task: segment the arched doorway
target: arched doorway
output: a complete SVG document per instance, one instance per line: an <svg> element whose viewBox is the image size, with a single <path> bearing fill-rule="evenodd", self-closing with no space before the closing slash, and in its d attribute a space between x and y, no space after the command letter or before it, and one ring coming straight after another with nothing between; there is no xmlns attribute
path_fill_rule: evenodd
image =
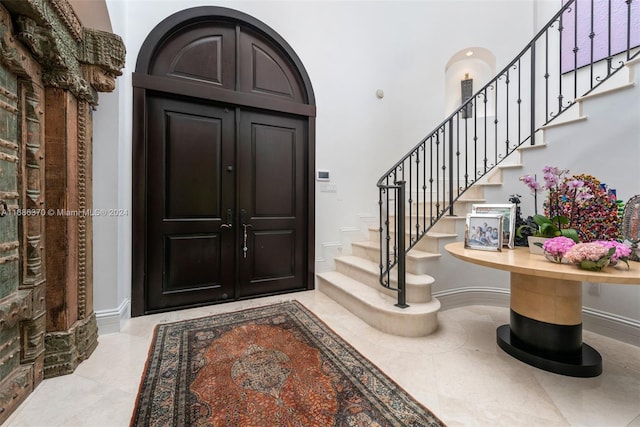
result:
<svg viewBox="0 0 640 427"><path fill-rule="evenodd" d="M298 56L279 35L263 23L241 12L219 7L198 7L177 13L164 20L149 34L140 51L133 80L134 92L133 162L133 250L132 315L136 315L266 295L313 288L314 226L315 101L309 78Z"/></svg>

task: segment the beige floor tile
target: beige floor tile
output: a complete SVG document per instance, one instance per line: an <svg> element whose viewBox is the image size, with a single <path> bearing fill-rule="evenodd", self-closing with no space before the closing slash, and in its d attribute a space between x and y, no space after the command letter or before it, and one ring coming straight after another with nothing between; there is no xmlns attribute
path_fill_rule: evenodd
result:
<svg viewBox="0 0 640 427"><path fill-rule="evenodd" d="M439 312L439 329L429 337L415 338L395 337L375 330L328 297L314 290L298 293L223 304L140 317L129 320L122 332L100 336L98 346L93 355L79 366L73 374L44 381L7 422L6 427L128 427L155 324L244 309L281 301L297 299L383 371L450 426L519 426L640 427L640 348L586 331L584 340L600 351L604 361L604 372L600 377L588 379L572 378L541 371L512 358L497 347L495 333L496 327L509 322L509 308L485 306L472 306Z"/></svg>

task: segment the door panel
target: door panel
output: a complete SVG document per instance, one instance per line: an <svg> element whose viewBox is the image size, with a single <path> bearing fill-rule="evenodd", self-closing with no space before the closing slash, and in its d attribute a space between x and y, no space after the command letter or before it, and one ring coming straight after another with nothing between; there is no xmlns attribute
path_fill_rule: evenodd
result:
<svg viewBox="0 0 640 427"><path fill-rule="evenodd" d="M166 277L164 293L191 289L208 284L211 285L222 282L221 272L222 262L222 251L220 233L215 234L166 236L164 246L165 251L164 258L166 265Z"/></svg>
<svg viewBox="0 0 640 427"><path fill-rule="evenodd" d="M254 176L253 182L254 208L254 216L259 217L295 217L295 191L296 177L295 172L296 148L296 129L254 122L250 124L252 135L251 159Z"/></svg>
<svg viewBox="0 0 640 427"><path fill-rule="evenodd" d="M239 90L243 92L288 99L304 102L303 87L294 64L284 58L281 51L277 50L264 37L257 33L247 29L239 34L238 60L239 74Z"/></svg>
<svg viewBox="0 0 640 427"><path fill-rule="evenodd" d="M165 111L165 124L167 133L166 148L166 216L170 218L202 218L221 217L220 209L221 195L221 141L222 123L218 118L196 116L188 114Z"/></svg>
<svg viewBox="0 0 640 427"><path fill-rule="evenodd" d="M240 258L237 296L243 297L305 288L306 209L303 196L306 172L306 132L305 123L302 119L242 110L240 124L239 155L238 198L241 211L241 227L247 226L246 255Z"/></svg>
<svg viewBox="0 0 640 427"><path fill-rule="evenodd" d="M252 247L255 254L253 258L254 262L251 280L254 282L295 276L295 233L290 230L271 230L253 233L253 241Z"/></svg>
<svg viewBox="0 0 640 427"><path fill-rule="evenodd" d="M209 84L231 90L235 87L236 67L236 33L234 25L219 23L213 26L211 22L198 23L200 24L191 25L176 32L163 42L162 55L158 55L151 65L149 74L156 75L164 75Z"/></svg>
<svg viewBox="0 0 640 427"><path fill-rule="evenodd" d="M147 305L149 311L192 305L233 298L234 252L234 230L227 224L235 203L234 194L234 112L214 105L150 96L148 114L148 188L147 223L148 279Z"/></svg>

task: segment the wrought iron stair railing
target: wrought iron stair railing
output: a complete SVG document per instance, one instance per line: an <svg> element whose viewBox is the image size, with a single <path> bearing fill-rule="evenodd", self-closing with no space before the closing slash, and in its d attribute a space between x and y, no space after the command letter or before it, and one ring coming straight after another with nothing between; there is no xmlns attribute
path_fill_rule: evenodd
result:
<svg viewBox="0 0 640 427"><path fill-rule="evenodd" d="M378 180L380 219L380 285L398 292L398 306L406 308L405 287L405 255L444 215L455 216L454 204L475 183L490 172L522 144L536 145L536 136L542 127L549 124L575 103L577 99L592 92L640 53L640 0L569 0L507 66L448 117ZM392 286L392 270L397 270L397 287Z"/></svg>

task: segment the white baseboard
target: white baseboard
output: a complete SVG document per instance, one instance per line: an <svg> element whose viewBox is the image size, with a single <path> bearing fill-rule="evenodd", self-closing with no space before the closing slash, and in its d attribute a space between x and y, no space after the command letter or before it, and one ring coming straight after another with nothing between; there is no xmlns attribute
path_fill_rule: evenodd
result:
<svg viewBox="0 0 640 427"><path fill-rule="evenodd" d="M583 328L592 332L636 346L640 347L640 322L621 316L583 306ZM433 297L437 298L441 304L441 310L445 310L472 305L488 305L508 308L510 304L510 295L509 290L490 287L467 287L447 290L433 293Z"/></svg>
<svg viewBox="0 0 640 427"><path fill-rule="evenodd" d="M119 332L124 324L124 322L130 318L130 300L126 297L117 308L113 309L95 311L99 335Z"/></svg>
<svg viewBox="0 0 640 427"><path fill-rule="evenodd" d="M489 287L466 287L462 288L450 289L433 293L433 297L437 298L441 303L441 310L456 308L472 305L486 305L504 307L508 308L510 300L510 293L508 289Z"/></svg>
<svg viewBox="0 0 640 427"><path fill-rule="evenodd" d="M596 333L602 335L627 343L640 347L640 322L624 317L586 307L583 307L583 328Z"/></svg>

